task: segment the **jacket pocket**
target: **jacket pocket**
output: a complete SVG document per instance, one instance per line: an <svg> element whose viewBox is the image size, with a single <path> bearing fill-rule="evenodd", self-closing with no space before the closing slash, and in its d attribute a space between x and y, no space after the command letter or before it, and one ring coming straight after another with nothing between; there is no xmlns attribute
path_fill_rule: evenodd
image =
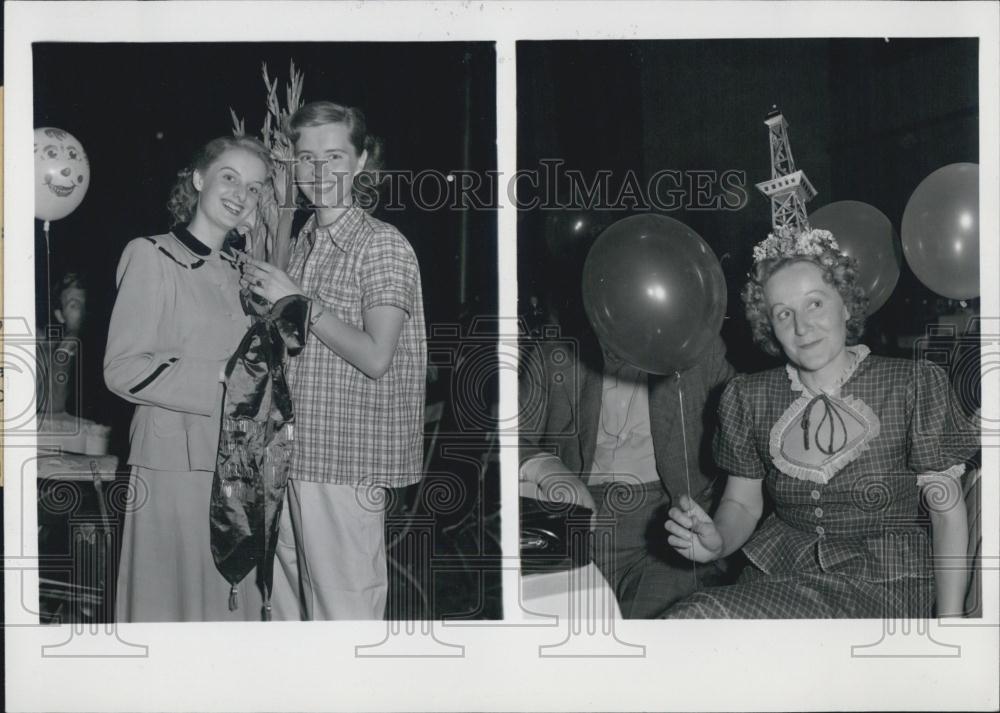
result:
<svg viewBox="0 0 1000 713"><path fill-rule="evenodd" d="M180 412L162 408L154 408L151 413L150 419L153 433L157 436L163 437L176 436L185 432L185 414Z"/></svg>

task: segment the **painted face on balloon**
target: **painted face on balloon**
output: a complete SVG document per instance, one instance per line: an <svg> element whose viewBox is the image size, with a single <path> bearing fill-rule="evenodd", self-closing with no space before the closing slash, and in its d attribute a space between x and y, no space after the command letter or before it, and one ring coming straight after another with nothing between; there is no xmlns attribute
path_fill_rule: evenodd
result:
<svg viewBox="0 0 1000 713"><path fill-rule="evenodd" d="M35 142L35 151L36 161L43 170L42 181L45 187L58 198L68 198L78 189L86 190L86 185L89 181L89 163L86 156L75 139L65 132L57 129L45 129L45 137L49 140L40 145Z"/></svg>
<svg viewBox="0 0 1000 713"><path fill-rule="evenodd" d="M67 132L54 128L43 128L35 130L34 147L37 186L36 191L36 212L41 219L53 220L65 217L79 205L89 186L90 174L89 162L80 142Z"/></svg>
<svg viewBox="0 0 1000 713"><path fill-rule="evenodd" d="M773 331L787 358L803 372L809 373L814 383L825 386L839 378L847 364L846 341L846 328L849 312L835 287L823 279L823 273L817 265L807 261L800 261L781 268L770 277L764 286L764 294Z"/></svg>

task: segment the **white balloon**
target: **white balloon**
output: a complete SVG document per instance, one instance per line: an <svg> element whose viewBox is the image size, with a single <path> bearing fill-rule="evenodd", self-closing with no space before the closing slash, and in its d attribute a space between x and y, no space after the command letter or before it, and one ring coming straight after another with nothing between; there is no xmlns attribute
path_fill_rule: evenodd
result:
<svg viewBox="0 0 1000 713"><path fill-rule="evenodd" d="M41 127L34 130L35 182L35 218L50 221L66 217L80 205L89 187L90 177L89 161L81 144L74 136L63 130L51 127Z"/></svg>

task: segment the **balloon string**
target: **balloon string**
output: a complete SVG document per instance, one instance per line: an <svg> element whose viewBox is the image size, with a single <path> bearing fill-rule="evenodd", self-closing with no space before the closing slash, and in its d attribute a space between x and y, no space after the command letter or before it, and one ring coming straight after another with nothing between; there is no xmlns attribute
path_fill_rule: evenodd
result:
<svg viewBox="0 0 1000 713"><path fill-rule="evenodd" d="M50 233L50 220L44 220L43 225L46 247L46 275L45 292L46 296L44 304L46 312L40 323L44 326L45 334L39 336L42 340L49 338L48 327L52 315L51 262ZM55 360L55 350L52 348L50 364L46 365L46 379L47 393L43 396L45 400L44 404L36 404L36 408L40 408L40 420L45 422L45 416L53 409L49 408L54 391L53 375Z"/></svg>
<svg viewBox="0 0 1000 713"><path fill-rule="evenodd" d="M675 373L677 386L682 434L682 439L686 481L687 495L691 500L691 487L688 452L687 441L687 435L685 415L683 391L681 387L681 375L679 371ZM692 572L695 588L698 589L697 563L692 559Z"/></svg>

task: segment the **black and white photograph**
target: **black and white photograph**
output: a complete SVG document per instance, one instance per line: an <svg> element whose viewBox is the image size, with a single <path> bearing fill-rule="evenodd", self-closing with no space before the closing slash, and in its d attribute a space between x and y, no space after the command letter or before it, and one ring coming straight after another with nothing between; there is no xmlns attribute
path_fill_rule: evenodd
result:
<svg viewBox="0 0 1000 713"><path fill-rule="evenodd" d="M456 711L995 710L1000 703L1000 482L1000 368L1000 6L986 2L593 0L107 1L4 2L0 415L2 435L5 711Z"/></svg>
<svg viewBox="0 0 1000 713"><path fill-rule="evenodd" d="M497 557L499 553L498 472L492 423L497 397L490 330L496 322L495 213L463 209L454 174L482 175L495 167L494 49L489 43L115 44L41 43L33 45L36 185L36 318L40 341L38 379L39 616L50 622L313 621L501 617Z"/></svg>
<svg viewBox="0 0 1000 713"><path fill-rule="evenodd" d="M980 616L980 318L978 41L964 38L872 39L521 42L518 105L519 169L538 177L522 194L518 228L519 306L531 328L521 363L520 475L524 561L539 563L524 574L526 591L551 578L613 604L600 613L631 618L787 619ZM565 568L590 567L587 576L566 576Z"/></svg>

